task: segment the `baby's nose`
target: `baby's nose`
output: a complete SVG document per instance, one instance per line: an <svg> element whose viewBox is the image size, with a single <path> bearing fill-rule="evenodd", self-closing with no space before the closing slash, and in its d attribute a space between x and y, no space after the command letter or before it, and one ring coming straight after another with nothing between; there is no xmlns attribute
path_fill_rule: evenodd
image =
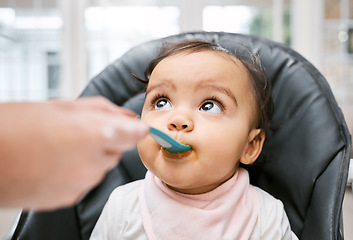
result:
<svg viewBox="0 0 353 240"><path fill-rule="evenodd" d="M169 130L186 131L191 131L194 127L193 121L185 117L181 116L176 116L172 118L168 124L168 126Z"/></svg>

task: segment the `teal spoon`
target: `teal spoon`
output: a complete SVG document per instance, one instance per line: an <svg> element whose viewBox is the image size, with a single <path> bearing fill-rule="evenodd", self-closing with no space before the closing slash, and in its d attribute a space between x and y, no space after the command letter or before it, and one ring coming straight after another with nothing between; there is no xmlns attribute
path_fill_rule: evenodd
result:
<svg viewBox="0 0 353 240"><path fill-rule="evenodd" d="M178 142L166 134L152 127L150 127L150 135L165 149L171 152L177 153L179 152L183 152L191 149L192 148L188 145L185 145Z"/></svg>

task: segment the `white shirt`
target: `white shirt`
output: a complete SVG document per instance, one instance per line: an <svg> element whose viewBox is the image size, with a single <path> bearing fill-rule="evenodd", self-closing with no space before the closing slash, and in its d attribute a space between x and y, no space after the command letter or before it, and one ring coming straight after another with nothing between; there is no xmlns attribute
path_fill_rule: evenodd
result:
<svg viewBox="0 0 353 240"><path fill-rule="evenodd" d="M111 239L128 240L144 240L148 239L141 215L141 211L139 201L140 188L144 180L140 180L117 188L113 191L103 210L101 215L93 231L90 239L95 240ZM249 239L278 240L276 239L294 240L298 239L291 230L288 219L284 210L282 202L276 199L264 191L256 187L250 186L256 189L260 198L260 207L256 223Z"/></svg>

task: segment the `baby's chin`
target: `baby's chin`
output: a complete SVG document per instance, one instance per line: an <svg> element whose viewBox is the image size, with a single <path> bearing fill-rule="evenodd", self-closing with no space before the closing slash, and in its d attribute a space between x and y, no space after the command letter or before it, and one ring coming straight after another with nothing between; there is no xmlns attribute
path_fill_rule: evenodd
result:
<svg viewBox="0 0 353 240"><path fill-rule="evenodd" d="M210 191L211 191L217 187L217 185L213 185L211 182L211 185L206 185L202 182L201 182L197 179L196 178L194 174L193 174L189 172L182 175L180 174L176 175L173 173L157 176L168 188L174 191L179 193L186 194L194 195L206 193Z"/></svg>

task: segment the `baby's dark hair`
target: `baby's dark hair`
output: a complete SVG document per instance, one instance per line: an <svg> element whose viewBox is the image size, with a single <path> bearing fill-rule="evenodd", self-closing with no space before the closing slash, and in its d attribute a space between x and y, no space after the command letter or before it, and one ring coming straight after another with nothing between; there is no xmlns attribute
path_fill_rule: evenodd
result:
<svg viewBox="0 0 353 240"><path fill-rule="evenodd" d="M201 40L186 40L174 43L166 43L163 47L160 52L149 64L145 71L145 80L140 79L133 73L134 77L138 80L148 84L152 72L159 62L168 57L181 53L193 53L205 51L209 51L218 52L232 56L239 60L248 72L253 91L253 95L255 99L257 120L256 128L261 129L261 134L265 134L268 127L269 127L273 112L273 103L271 95L271 90L270 83L263 71L258 57L249 52L251 57L250 61L242 59L240 56L237 56L225 48L215 43Z"/></svg>

